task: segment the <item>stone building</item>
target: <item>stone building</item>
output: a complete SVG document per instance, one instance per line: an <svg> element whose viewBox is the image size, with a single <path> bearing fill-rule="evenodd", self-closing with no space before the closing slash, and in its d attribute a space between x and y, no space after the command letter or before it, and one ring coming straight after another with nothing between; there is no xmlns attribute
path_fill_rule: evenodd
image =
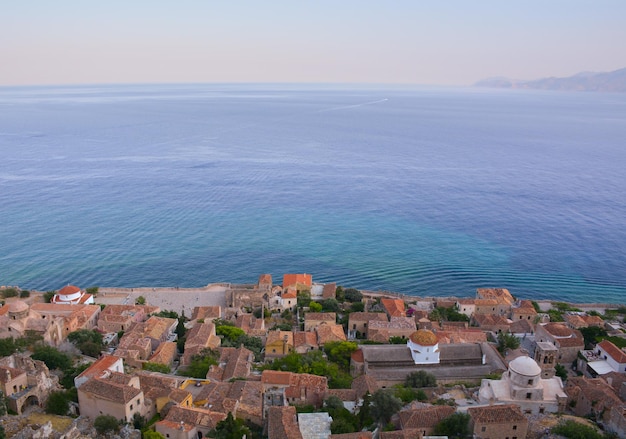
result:
<svg viewBox="0 0 626 439"><path fill-rule="evenodd" d="M536 325L535 330L535 340L539 342L547 342L551 343L558 348L558 356L557 361L560 363L571 363L577 359L578 352L584 349L584 340L580 331L572 329L562 323L549 322L549 323Z"/></svg>
<svg viewBox="0 0 626 439"><path fill-rule="evenodd" d="M508 371L503 374L500 380L483 379L479 392L479 401L484 404L516 404L521 407L524 413L541 414L545 412L550 413L563 412L567 399L560 377L554 377L547 379L541 378L542 370L534 359L526 356L519 356L509 363Z"/></svg>
<svg viewBox="0 0 626 439"><path fill-rule="evenodd" d="M78 388L78 397L81 416L85 416L94 419L100 415L105 414L110 415L123 422L131 422L134 414L137 413L142 416L150 418L154 413L148 413L151 405L145 401L144 394L140 387L140 382L138 377L115 372L110 372L104 376L88 380Z"/></svg>
<svg viewBox="0 0 626 439"><path fill-rule="evenodd" d="M0 358L0 385L4 391L8 408L20 415L25 408L31 405L35 405L44 406L51 392L61 389L58 382L58 377L51 375L48 368L42 361L34 360L27 355L23 354L13 354L11 356Z"/></svg>
<svg viewBox="0 0 626 439"><path fill-rule="evenodd" d="M526 438L529 424L528 420L522 413L519 406L514 404L480 407L472 407L468 408L467 412L470 416L470 427L475 438L496 439L522 439Z"/></svg>

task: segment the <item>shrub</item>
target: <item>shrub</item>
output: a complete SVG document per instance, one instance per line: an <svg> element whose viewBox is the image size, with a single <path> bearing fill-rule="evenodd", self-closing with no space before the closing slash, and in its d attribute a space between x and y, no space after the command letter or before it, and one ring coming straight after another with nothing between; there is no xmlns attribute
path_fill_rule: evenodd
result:
<svg viewBox="0 0 626 439"><path fill-rule="evenodd" d="M602 439L603 436L594 428L574 421L568 420L563 423L556 426L557 427L552 428L551 433L560 435L565 437L569 439Z"/></svg>
<svg viewBox="0 0 626 439"><path fill-rule="evenodd" d="M30 291L28 290L22 290L19 297L22 298L26 298L30 297Z"/></svg>
<svg viewBox="0 0 626 439"><path fill-rule="evenodd" d="M99 415L94 421L94 426L96 430L99 434L104 434L108 432L115 431L119 431L119 424L118 420L114 417L110 415Z"/></svg>
<svg viewBox="0 0 626 439"><path fill-rule="evenodd" d="M67 415L69 408L69 401L67 396L64 391L55 391L50 394L48 400L47 400L45 409L46 413L59 415L63 416Z"/></svg>

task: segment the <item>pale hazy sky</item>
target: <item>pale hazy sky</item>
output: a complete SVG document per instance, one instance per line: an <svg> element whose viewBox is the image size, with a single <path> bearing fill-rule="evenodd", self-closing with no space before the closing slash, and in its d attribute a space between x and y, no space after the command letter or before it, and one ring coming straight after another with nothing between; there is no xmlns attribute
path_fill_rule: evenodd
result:
<svg viewBox="0 0 626 439"><path fill-rule="evenodd" d="M466 85L487 77L502 76L518 79L532 79L548 76L567 76L582 71L609 71L626 67L626 0L457 0L453 1L383 0L248 1L152 0L5 0L0 7L0 85L45 84L189 82L316 82Z"/></svg>

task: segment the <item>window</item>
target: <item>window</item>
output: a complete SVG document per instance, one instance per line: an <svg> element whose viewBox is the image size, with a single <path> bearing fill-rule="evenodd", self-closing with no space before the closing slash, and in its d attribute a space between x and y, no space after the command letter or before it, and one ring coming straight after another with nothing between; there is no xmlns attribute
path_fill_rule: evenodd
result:
<svg viewBox="0 0 626 439"><path fill-rule="evenodd" d="M356 329L356 324L353 324L353 329Z"/></svg>
<svg viewBox="0 0 626 439"><path fill-rule="evenodd" d="M533 385L533 379L529 379L528 381L528 385Z"/></svg>
<svg viewBox="0 0 626 439"><path fill-rule="evenodd" d="M486 426L482 426L481 431L484 432L486 431Z"/></svg>
<svg viewBox="0 0 626 439"><path fill-rule="evenodd" d="M532 395L531 391L530 393L529 391L526 395L526 399L531 399Z"/></svg>
<svg viewBox="0 0 626 439"><path fill-rule="evenodd" d="M513 430L517 430L517 425L513 425Z"/></svg>
<svg viewBox="0 0 626 439"><path fill-rule="evenodd" d="M137 403L139 406L140 402L140 399L137 399Z"/></svg>
<svg viewBox="0 0 626 439"><path fill-rule="evenodd" d="M541 414L543 414L545 410L545 409L544 407L540 407L539 412Z"/></svg>
<svg viewBox="0 0 626 439"><path fill-rule="evenodd" d="M133 410L133 406L131 403L130 408L130 410Z"/></svg>

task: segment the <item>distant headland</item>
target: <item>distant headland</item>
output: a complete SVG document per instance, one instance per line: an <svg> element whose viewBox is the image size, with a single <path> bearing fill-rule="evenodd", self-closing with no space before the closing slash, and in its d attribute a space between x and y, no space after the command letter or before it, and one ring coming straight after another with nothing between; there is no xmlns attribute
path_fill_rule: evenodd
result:
<svg viewBox="0 0 626 439"><path fill-rule="evenodd" d="M612 72L581 72L569 77L560 78L552 77L533 80L517 80L501 77L490 78L479 81L474 85L478 87L497 88L524 89L549 90L554 91L575 91L598 92L626 92L626 67Z"/></svg>

